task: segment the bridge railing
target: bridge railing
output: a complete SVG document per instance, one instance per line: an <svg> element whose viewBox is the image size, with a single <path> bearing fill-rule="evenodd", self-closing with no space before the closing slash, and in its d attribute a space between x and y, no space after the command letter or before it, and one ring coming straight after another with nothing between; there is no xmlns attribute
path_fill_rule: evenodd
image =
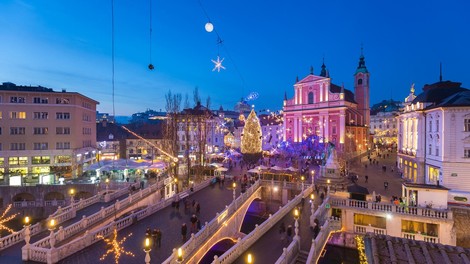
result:
<svg viewBox="0 0 470 264"><path fill-rule="evenodd" d="M312 243L306 263L317 263L319 257L321 253L321 251L325 245L328 239L331 232L340 230L341 228L341 219L339 218L332 217L328 218L325 222L321 227L320 231L315 239L312 239Z"/></svg>
<svg viewBox="0 0 470 264"><path fill-rule="evenodd" d="M29 250L29 260L48 263L55 263L103 239L98 236L108 237L113 234L114 229L121 230L129 226L135 222L142 219L171 204L174 199L175 198L171 197L170 198L162 200L156 204L150 205L143 209L133 213L121 219L112 222L94 231L91 231L80 229L84 234L84 235L65 244L52 249L50 247L50 236L48 239L44 239L42 246L30 245ZM196 191L208 186L210 183L210 179L195 186L193 191ZM95 220L94 215L86 218L92 222L102 221L98 216ZM152 189L157 190L156 185L161 183L163 187L163 181L158 182L160 183L155 184L144 190ZM56 232L54 235L56 239L63 235ZM190 190L187 190L178 194L181 195L184 193L189 195ZM138 193L133 195L138 196ZM26 249L23 246L23 251Z"/></svg>
<svg viewBox="0 0 470 264"><path fill-rule="evenodd" d="M348 199L333 197L331 197L331 205L337 207L343 207L363 209L372 210L370 211L388 212L407 215L423 216L435 219L449 219L449 220L453 218L451 209L438 209L419 207L406 206L396 205L385 203L379 203L367 201L363 201Z"/></svg>
<svg viewBox="0 0 470 264"><path fill-rule="evenodd" d="M215 218L208 223L206 222L205 226L201 230L195 234L192 234L190 239L181 247L185 255L189 256L196 250L202 246L207 240L211 236L218 230L222 227L226 219L230 218L251 196L260 186L260 181L258 181L249 188L243 193L233 202L224 209L221 213L217 213ZM162 263L165 264L176 263L176 257L174 253Z"/></svg>
<svg viewBox="0 0 470 264"><path fill-rule="evenodd" d="M303 197L307 197L312 191L312 187L310 186L292 200L278 210L274 215L270 215L270 217L265 221L242 239L238 241L235 245L219 257L215 257L213 264L214 263L232 263L263 235L268 231L280 220L294 208L300 202Z"/></svg>
<svg viewBox="0 0 470 264"><path fill-rule="evenodd" d="M294 238L287 248L283 248L283 252L279 259L275 262L275 264L292 263L296 260L298 253L299 255L300 249L300 242L298 238Z"/></svg>
<svg viewBox="0 0 470 264"><path fill-rule="evenodd" d="M72 204L68 206L64 207L59 206L55 212L48 217L50 218L54 218L58 224L60 224L75 217L77 211L87 207L100 201L102 197L101 192L95 195L86 199L81 199L76 201ZM9 235L0 238L0 251L18 243L24 240L24 236L25 228ZM30 226L30 236L33 236L45 230L46 221L42 221ZM128 191L128 188L124 188L123 191ZM23 202L14 202L17 203L25 203ZM38 206L35 203L34 206Z"/></svg>

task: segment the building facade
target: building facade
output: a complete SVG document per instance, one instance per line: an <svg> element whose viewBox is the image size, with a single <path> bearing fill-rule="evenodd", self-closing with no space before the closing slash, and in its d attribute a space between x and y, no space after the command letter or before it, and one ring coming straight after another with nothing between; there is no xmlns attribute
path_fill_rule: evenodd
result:
<svg viewBox="0 0 470 264"><path fill-rule="evenodd" d="M460 82L442 81L433 84L424 86L423 92L414 98L414 88L412 88L411 93L405 102L404 112L399 116L398 129L398 166L402 170L404 178L416 183L437 184L456 191L470 191L470 164L468 160L470 156L470 91L462 87Z"/></svg>
<svg viewBox="0 0 470 264"><path fill-rule="evenodd" d="M400 113L400 107L401 103L399 101L389 100L383 100L383 101L371 107L370 131L373 135L373 142L375 146L380 147L392 148L396 147L397 143L397 134L398 136L397 121L398 121L397 117Z"/></svg>
<svg viewBox="0 0 470 264"><path fill-rule="evenodd" d="M285 98L283 107L284 119L284 139L289 142L302 142L314 136L320 138L320 143L332 142L336 145L336 149L341 153L363 152L368 149L368 142L370 118L369 99L369 79L370 75L365 65L365 59L361 53L358 66L354 75L354 94L343 86L339 86L332 83L324 63L320 75L314 75L312 68L310 75L299 81L294 84L294 98L290 99Z"/></svg>
<svg viewBox="0 0 470 264"><path fill-rule="evenodd" d="M75 177L82 174L84 166L95 159L96 151L96 127L95 122L97 101L75 92L57 92L45 87L18 86L12 83L3 83L0 88L0 174L5 184L20 185L27 183L41 183L45 184L56 182L58 176L67 177Z"/></svg>

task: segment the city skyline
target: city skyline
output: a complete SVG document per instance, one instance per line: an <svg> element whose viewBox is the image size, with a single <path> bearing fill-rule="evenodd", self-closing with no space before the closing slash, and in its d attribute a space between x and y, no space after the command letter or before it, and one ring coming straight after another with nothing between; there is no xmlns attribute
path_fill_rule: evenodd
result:
<svg viewBox="0 0 470 264"><path fill-rule="evenodd" d="M244 1L231 2L209 1L168 2L146 1L132 4L114 0L115 46L115 95L116 115L128 115L150 108L156 110L165 109L165 94L171 89L173 93L188 94L191 105L193 89L197 86L203 102L210 96L212 109L221 106L230 111L239 100L255 91L260 97L250 102L258 110L265 109L280 110L285 92L290 99L293 95L293 85L297 76L301 79L309 75L311 65L317 75L324 60L334 83L353 91L353 77L363 45L366 64L371 74L371 105L389 98L402 101L408 95L411 84L415 82L416 94L420 93L423 85L439 81L439 63L443 64L443 80L462 82L464 88L469 86L470 78L465 71L465 62L470 59L468 44L470 35L469 20L465 13L470 4L464 1L451 1L442 6L438 0L421 3L395 2L391 5L370 1L315 3L300 1L294 4L276 1L266 5ZM0 45L3 52L0 62L0 82L12 82L18 85L39 85L55 89L81 93L100 102L98 111L112 113L112 66L111 1L101 2L87 1L74 3L57 1L38 3L13 0L0 3L3 13L0 32L4 38ZM210 19L223 43L218 46L216 32L207 33L203 26ZM223 59L224 69L219 72L212 70L218 55ZM150 12L152 16L152 57L150 53ZM156 67L152 72L146 68L150 62Z"/></svg>

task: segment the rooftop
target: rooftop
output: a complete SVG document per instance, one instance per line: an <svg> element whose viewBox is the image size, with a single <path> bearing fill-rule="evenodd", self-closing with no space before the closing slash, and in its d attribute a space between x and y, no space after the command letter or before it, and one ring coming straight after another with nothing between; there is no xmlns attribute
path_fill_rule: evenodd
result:
<svg viewBox="0 0 470 264"><path fill-rule="evenodd" d="M399 264L412 263L469 263L470 249L459 247L433 243L383 235L378 235L371 233L367 233L364 237L365 250L368 262L372 264L387 263L395 263Z"/></svg>

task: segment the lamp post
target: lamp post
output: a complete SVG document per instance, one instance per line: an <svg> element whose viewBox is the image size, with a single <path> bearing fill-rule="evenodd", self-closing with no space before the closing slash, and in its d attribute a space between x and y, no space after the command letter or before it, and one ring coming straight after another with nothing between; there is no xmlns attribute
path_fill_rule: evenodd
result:
<svg viewBox="0 0 470 264"><path fill-rule="evenodd" d="M70 194L71 198L70 202L71 201L72 208L74 204L74 199L75 191L72 187L72 190L71 188L69 192Z"/></svg>
<svg viewBox="0 0 470 264"><path fill-rule="evenodd" d="M145 262L146 264L150 264L150 260L151 260L150 256L149 252L150 254L151 248L151 241L149 237L146 237L144 241L144 252L146 253L145 258Z"/></svg>
<svg viewBox="0 0 470 264"><path fill-rule="evenodd" d="M179 249L178 247L177 254L177 263L182 263L184 260L183 255L183 251L181 247Z"/></svg>
<svg viewBox="0 0 470 264"><path fill-rule="evenodd" d="M49 223L48 224L48 228L50 232L50 245L51 249L54 248L55 243L55 239L54 230L56 226L56 220L54 219L50 219Z"/></svg>
<svg viewBox="0 0 470 264"><path fill-rule="evenodd" d="M302 193L304 190L304 184L305 178L302 174L301 178L302 188Z"/></svg>
<svg viewBox="0 0 470 264"><path fill-rule="evenodd" d="M330 191L330 179L327 179L327 195L329 195Z"/></svg>
<svg viewBox="0 0 470 264"><path fill-rule="evenodd" d="M314 195L313 192L310 196L311 204L311 215L313 216L315 209L314 199Z"/></svg>
<svg viewBox="0 0 470 264"><path fill-rule="evenodd" d="M30 217L28 216L27 215L24 219L24 239L26 243L25 248L27 250L23 250L22 253L22 259L23 261L27 261L29 260L30 238L30 233L31 235L30 228Z"/></svg>
<svg viewBox="0 0 470 264"><path fill-rule="evenodd" d="M108 193L109 185L109 181L110 183L109 178L106 178L105 182L106 186L106 193Z"/></svg>
<svg viewBox="0 0 470 264"><path fill-rule="evenodd" d="M299 236L298 231L299 233L299 225L298 221L300 216L300 213L298 208L295 208L294 211L295 227L295 235L297 239Z"/></svg>
<svg viewBox="0 0 470 264"><path fill-rule="evenodd" d="M233 200L237 199L236 198L236 182L234 182L232 183L233 193Z"/></svg>
<svg viewBox="0 0 470 264"><path fill-rule="evenodd" d="M247 264L252 264L254 261L254 259L251 253L250 252L247 256Z"/></svg>
<svg viewBox="0 0 470 264"><path fill-rule="evenodd" d="M312 187L314 184L314 182L315 170L311 170L311 181Z"/></svg>

